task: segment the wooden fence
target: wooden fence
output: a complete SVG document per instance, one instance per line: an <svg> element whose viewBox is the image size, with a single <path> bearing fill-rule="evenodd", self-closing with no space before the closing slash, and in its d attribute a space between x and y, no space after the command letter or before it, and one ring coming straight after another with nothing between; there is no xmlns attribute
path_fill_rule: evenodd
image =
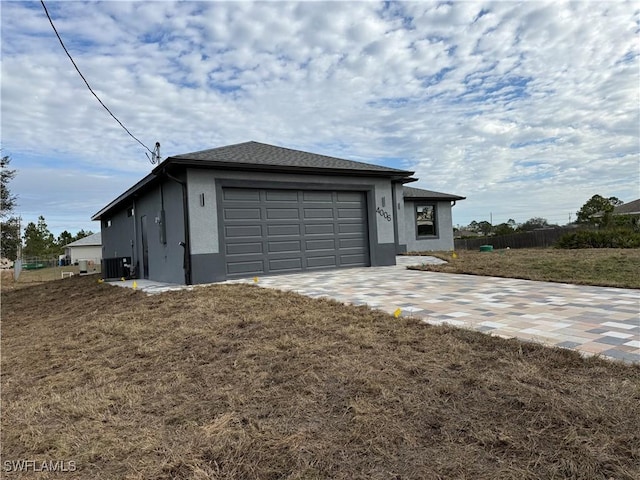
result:
<svg viewBox="0 0 640 480"><path fill-rule="evenodd" d="M567 227L543 229L506 235L460 239L454 239L454 246L456 250L478 250L481 245L491 245L496 249L515 248L513 249L524 248L551 247L555 244L560 237L566 233L575 232L577 228Z"/></svg>

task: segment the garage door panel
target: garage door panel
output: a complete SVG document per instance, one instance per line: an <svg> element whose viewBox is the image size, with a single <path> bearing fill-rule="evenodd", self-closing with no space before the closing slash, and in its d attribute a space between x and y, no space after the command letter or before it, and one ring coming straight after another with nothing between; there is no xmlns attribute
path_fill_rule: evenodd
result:
<svg viewBox="0 0 640 480"><path fill-rule="evenodd" d="M303 202L312 202L333 203L333 196L332 192L314 191L303 191Z"/></svg>
<svg viewBox="0 0 640 480"><path fill-rule="evenodd" d="M360 266L369 261L364 253L357 253L355 254L346 254L340 255L340 261L341 265L345 266L349 265L350 266Z"/></svg>
<svg viewBox="0 0 640 480"><path fill-rule="evenodd" d="M334 224L332 223L328 224L325 223L321 224L305 224L305 231L304 229L306 235L333 235L335 232Z"/></svg>
<svg viewBox="0 0 640 480"><path fill-rule="evenodd" d="M329 219L333 220L334 216L333 215L333 208L304 208L304 219Z"/></svg>
<svg viewBox="0 0 640 480"><path fill-rule="evenodd" d="M284 259L275 259L269 260L269 268L270 272L294 271L298 271L302 269L302 258L286 258Z"/></svg>
<svg viewBox="0 0 640 480"><path fill-rule="evenodd" d="M363 237L355 237L353 238L341 238L339 241L339 248L342 249L358 248L363 249Z"/></svg>
<svg viewBox="0 0 640 480"><path fill-rule="evenodd" d="M299 217L299 210L296 208L282 208L268 207L266 210L266 220L297 220Z"/></svg>
<svg viewBox="0 0 640 480"><path fill-rule="evenodd" d="M362 208L338 208L338 218L341 219L358 219L358 220L362 218Z"/></svg>
<svg viewBox="0 0 640 480"><path fill-rule="evenodd" d="M369 265L367 216L365 196L362 192L312 191L272 189L223 189L224 194L221 207L225 224L223 228L225 259L228 277L236 277L291 272L312 269Z"/></svg>
<svg viewBox="0 0 640 480"><path fill-rule="evenodd" d="M261 220L261 212L260 208L224 208L224 220Z"/></svg>
<svg viewBox="0 0 640 480"><path fill-rule="evenodd" d="M254 202L258 202L260 199L260 191L255 189L249 189L236 188L232 189L223 189L223 199L226 201Z"/></svg>
<svg viewBox="0 0 640 480"><path fill-rule="evenodd" d="M226 245L226 251L227 255L234 255L257 254L263 254L263 249L261 241L260 243L232 243Z"/></svg>
<svg viewBox="0 0 640 480"><path fill-rule="evenodd" d="M225 225L225 234L226 238L250 238L254 237L261 238L262 236L262 229L260 225L241 225L237 226L233 225Z"/></svg>
<svg viewBox="0 0 640 480"><path fill-rule="evenodd" d="M322 268L333 267L337 266L336 259L336 255L324 255L322 256L307 258L307 268Z"/></svg>
<svg viewBox="0 0 640 480"><path fill-rule="evenodd" d="M335 250L336 246L336 241L332 238L328 239L308 240L305 243L306 251L325 250Z"/></svg>
<svg viewBox="0 0 640 480"><path fill-rule="evenodd" d="M268 253L293 252L297 253L301 252L301 241L297 240L293 241L268 241Z"/></svg>
<svg viewBox="0 0 640 480"><path fill-rule="evenodd" d="M271 225L267 225L267 235L271 237L272 236L300 236L300 224L273 224Z"/></svg>
<svg viewBox="0 0 640 480"><path fill-rule="evenodd" d="M347 234L356 233L361 234L363 231L363 225L359 223L350 223L342 222L338 224L338 232L341 234Z"/></svg>
<svg viewBox="0 0 640 480"><path fill-rule="evenodd" d="M267 202L281 202L296 203L298 200L298 192L290 190L265 190L265 198Z"/></svg>
<svg viewBox="0 0 640 480"><path fill-rule="evenodd" d="M358 192L338 191L337 194L337 202L349 202L356 203L361 205L364 204L364 199L362 193Z"/></svg>
<svg viewBox="0 0 640 480"><path fill-rule="evenodd" d="M246 275L259 274L264 273L264 260L254 260L252 261L227 261L227 274L234 275Z"/></svg>

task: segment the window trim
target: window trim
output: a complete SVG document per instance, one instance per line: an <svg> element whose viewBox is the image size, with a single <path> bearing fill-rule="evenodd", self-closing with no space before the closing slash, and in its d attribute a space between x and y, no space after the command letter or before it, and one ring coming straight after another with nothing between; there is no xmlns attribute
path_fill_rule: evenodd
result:
<svg viewBox="0 0 640 480"><path fill-rule="evenodd" d="M424 240L439 239L438 210L437 206L437 202L414 202L413 207L414 223L416 240ZM419 234L418 217L418 209L422 207L433 207L433 220L434 234Z"/></svg>

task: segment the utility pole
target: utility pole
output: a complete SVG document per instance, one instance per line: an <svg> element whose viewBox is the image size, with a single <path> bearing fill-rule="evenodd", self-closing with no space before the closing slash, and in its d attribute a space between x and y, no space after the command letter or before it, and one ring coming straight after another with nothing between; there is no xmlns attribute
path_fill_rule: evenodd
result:
<svg viewBox="0 0 640 480"><path fill-rule="evenodd" d="M21 226L21 220L22 220L21 216L18 216L18 241L16 257L18 259L22 259L22 245Z"/></svg>
<svg viewBox="0 0 640 480"><path fill-rule="evenodd" d="M16 256L17 257L14 263L14 281L18 281L22 268L22 247L21 224L21 220L22 220L21 216L18 216L18 242Z"/></svg>

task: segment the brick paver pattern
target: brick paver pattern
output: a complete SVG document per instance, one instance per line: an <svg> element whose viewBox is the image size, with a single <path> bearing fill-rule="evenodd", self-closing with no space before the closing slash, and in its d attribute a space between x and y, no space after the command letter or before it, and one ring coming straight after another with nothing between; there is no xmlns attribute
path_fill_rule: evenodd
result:
<svg viewBox="0 0 640 480"><path fill-rule="evenodd" d="M311 297L328 297L347 304L364 305L390 313L401 309L402 314L417 317L430 324L449 324L509 338L514 337L549 345L575 349L587 355L596 354L629 362L640 362L640 290L601 287L490 277L407 270L406 265L442 262L434 257L399 257L396 266L346 269L263 277L257 278L260 286L296 292ZM233 282L253 282L252 278Z"/></svg>

